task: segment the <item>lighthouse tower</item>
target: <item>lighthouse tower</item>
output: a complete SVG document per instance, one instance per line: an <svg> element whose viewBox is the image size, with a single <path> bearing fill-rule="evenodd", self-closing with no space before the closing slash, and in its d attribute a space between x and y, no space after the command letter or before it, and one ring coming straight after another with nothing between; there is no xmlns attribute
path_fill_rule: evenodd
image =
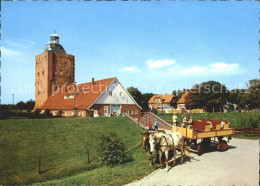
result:
<svg viewBox="0 0 260 186"><path fill-rule="evenodd" d="M50 36L50 40L47 44L44 52L36 56L35 92L35 110L42 104L61 86L66 85L72 84L75 80L75 56L66 53L63 47L59 41L59 37L55 32Z"/></svg>

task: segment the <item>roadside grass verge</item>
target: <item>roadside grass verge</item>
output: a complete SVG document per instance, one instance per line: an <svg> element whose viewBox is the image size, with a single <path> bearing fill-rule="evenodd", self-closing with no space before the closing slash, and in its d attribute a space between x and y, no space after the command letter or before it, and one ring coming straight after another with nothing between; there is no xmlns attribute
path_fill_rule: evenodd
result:
<svg viewBox="0 0 260 186"><path fill-rule="evenodd" d="M255 112L239 113L230 112L226 113L193 113L189 114L192 118L193 120L206 119L214 119L218 120L229 121L230 123L230 127L236 128L260 128L260 112ZM260 136L247 136L239 134L236 134L231 137L243 139L260 139ZM156 115L167 121L172 124L172 114L158 114ZM176 114L178 118L178 122L180 122L181 116L185 116L185 114Z"/></svg>
<svg viewBox="0 0 260 186"><path fill-rule="evenodd" d="M255 112L239 113L229 112L227 113L193 113L189 114L192 118L193 120L206 119L214 119L218 120L229 121L230 123L230 127L234 127L249 128L251 127L256 128L260 128L260 112ZM172 114L157 114L158 116L167 121L173 122L172 121ZM185 114L176 114L178 118L178 122L180 122L181 116L181 115L185 116Z"/></svg>
<svg viewBox="0 0 260 186"><path fill-rule="evenodd" d="M66 118L44 119L16 119L0 120L1 124L0 159L1 164L0 173L0 184L23 184L42 183L44 182L52 184L85 184L96 185L112 183L114 185L124 184L136 179L140 178L152 172L155 169L149 166L148 155L141 147L141 133L143 129L125 117L112 117L104 118ZM113 167L107 167L102 165L98 158L97 146L101 135L114 131L127 147L127 152L133 157L133 161ZM41 174L39 174L39 158L41 162Z"/></svg>

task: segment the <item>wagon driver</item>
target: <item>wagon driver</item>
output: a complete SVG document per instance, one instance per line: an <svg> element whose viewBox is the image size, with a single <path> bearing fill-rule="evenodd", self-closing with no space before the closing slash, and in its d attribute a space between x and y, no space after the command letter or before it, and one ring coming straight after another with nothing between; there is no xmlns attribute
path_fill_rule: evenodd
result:
<svg viewBox="0 0 260 186"><path fill-rule="evenodd" d="M192 118L188 115L187 114L183 121L185 127L190 128L191 127L193 123L192 122Z"/></svg>

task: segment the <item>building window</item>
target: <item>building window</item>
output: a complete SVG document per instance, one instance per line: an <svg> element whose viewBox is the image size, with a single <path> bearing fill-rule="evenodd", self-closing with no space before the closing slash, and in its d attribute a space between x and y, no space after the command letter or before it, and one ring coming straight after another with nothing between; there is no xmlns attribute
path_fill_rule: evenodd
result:
<svg viewBox="0 0 260 186"><path fill-rule="evenodd" d="M135 110L135 115L139 114L138 113L138 110Z"/></svg>
<svg viewBox="0 0 260 186"><path fill-rule="evenodd" d="M67 71L66 76L69 76L69 72L68 73Z"/></svg>
<svg viewBox="0 0 260 186"><path fill-rule="evenodd" d="M127 114L129 114L129 110L126 109L125 112Z"/></svg>
<svg viewBox="0 0 260 186"><path fill-rule="evenodd" d="M112 96L112 91L109 91L109 96Z"/></svg>
<svg viewBox="0 0 260 186"><path fill-rule="evenodd" d="M123 94L123 93L121 91L119 94L121 98Z"/></svg>
<svg viewBox="0 0 260 186"><path fill-rule="evenodd" d="M130 113L131 116L132 114L133 116L134 112L131 108Z"/></svg>
<svg viewBox="0 0 260 186"><path fill-rule="evenodd" d="M65 61L64 64L65 68L67 64Z"/></svg>
<svg viewBox="0 0 260 186"><path fill-rule="evenodd" d="M39 74L40 74L38 71L38 76L39 78Z"/></svg>
<svg viewBox="0 0 260 186"><path fill-rule="evenodd" d="M63 72L64 71L60 70L60 74L58 75L63 76Z"/></svg>
<svg viewBox="0 0 260 186"><path fill-rule="evenodd" d="M44 69L42 72L42 75L44 75Z"/></svg>
<svg viewBox="0 0 260 186"><path fill-rule="evenodd" d="M55 71L55 77L57 75L57 71Z"/></svg>

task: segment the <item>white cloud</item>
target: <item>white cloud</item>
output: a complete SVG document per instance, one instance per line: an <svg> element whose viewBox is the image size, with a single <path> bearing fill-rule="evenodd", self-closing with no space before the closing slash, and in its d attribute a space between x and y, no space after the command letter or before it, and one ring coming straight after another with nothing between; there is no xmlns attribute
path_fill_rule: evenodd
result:
<svg viewBox="0 0 260 186"><path fill-rule="evenodd" d="M151 59L147 61L146 60L146 65L150 68L154 69L159 68L170 66L176 63L175 62L173 59L169 60L171 59L156 60Z"/></svg>
<svg viewBox="0 0 260 186"><path fill-rule="evenodd" d="M184 69L179 72L182 74L189 74L204 75L208 75L225 74L227 75L232 74L236 74L238 73L240 68L239 69L239 64L235 63L229 64L224 62L220 62L218 63L214 63L204 66L197 66Z"/></svg>
<svg viewBox="0 0 260 186"><path fill-rule="evenodd" d="M136 67L138 66L133 66L129 67L124 67L118 70L120 72L136 72L141 71Z"/></svg>
<svg viewBox="0 0 260 186"><path fill-rule="evenodd" d="M218 62L220 63L214 63L209 65L209 67L210 71L215 72L220 72L218 73L225 72L231 72L237 69L238 69L239 65L235 63L231 64L229 64L222 62Z"/></svg>
<svg viewBox="0 0 260 186"><path fill-rule="evenodd" d="M10 49L3 47L1 47L1 54L3 57L7 57L12 56L10 57L14 56L17 56L21 54L19 51Z"/></svg>

